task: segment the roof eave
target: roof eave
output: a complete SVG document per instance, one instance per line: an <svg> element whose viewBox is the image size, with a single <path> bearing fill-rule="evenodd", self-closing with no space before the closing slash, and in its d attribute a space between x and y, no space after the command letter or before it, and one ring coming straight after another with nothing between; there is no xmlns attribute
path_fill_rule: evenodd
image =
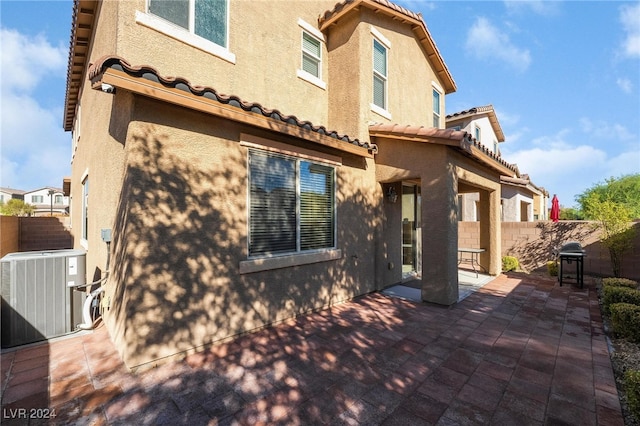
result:
<svg viewBox="0 0 640 426"><path fill-rule="evenodd" d="M112 68L90 69L91 87L96 90L104 90L103 85L111 85L116 90L126 90L147 97L205 113L214 115L267 130L277 132L363 157L373 158L377 148L374 144L367 147L353 144L338 138L326 135L301 126L242 109L235 106L227 105L176 87L168 87L160 82L153 81L143 77L129 74L127 72Z"/></svg>
<svg viewBox="0 0 640 426"><path fill-rule="evenodd" d="M63 123L63 127L65 131L71 131L73 127L76 112L76 108L87 67L89 45L93 35L93 31L96 12L99 0L75 0L74 3L69 52Z"/></svg>
<svg viewBox="0 0 640 426"><path fill-rule="evenodd" d="M425 50L429 59L435 64L436 72L442 83L446 95L457 91L457 86L424 21L419 14L411 13L407 10L401 7L387 1L383 2L374 0L355 0L342 3L340 10L335 10L328 18L324 19L320 16L319 23L320 31L324 31L333 25L349 13L358 10L363 6L380 13L384 13L391 18L410 25L417 38Z"/></svg>

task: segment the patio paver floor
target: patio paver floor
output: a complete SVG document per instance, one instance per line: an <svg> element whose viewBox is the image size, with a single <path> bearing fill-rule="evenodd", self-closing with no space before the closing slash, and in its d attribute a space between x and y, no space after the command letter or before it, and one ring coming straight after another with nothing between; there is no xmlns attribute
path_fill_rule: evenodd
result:
<svg viewBox="0 0 640 426"><path fill-rule="evenodd" d="M164 365L134 374L125 369L104 327L84 335L2 352L0 360L2 375L2 424L27 424L55 424L361 424L365 425L542 424L624 425L594 285L588 279L583 289L532 276L512 274L501 275L451 308L414 302L375 293L253 333ZM40 419L48 410L55 410L55 419Z"/></svg>

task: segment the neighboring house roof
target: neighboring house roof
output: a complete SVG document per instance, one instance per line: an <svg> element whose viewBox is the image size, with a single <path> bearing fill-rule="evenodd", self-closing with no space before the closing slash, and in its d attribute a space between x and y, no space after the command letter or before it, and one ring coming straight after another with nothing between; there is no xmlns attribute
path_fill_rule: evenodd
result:
<svg viewBox="0 0 640 426"><path fill-rule="evenodd" d="M236 96L220 94L214 88L195 85L185 78L161 76L156 69L148 65L132 66L122 58L115 56L104 56L89 67L89 76L93 89L102 90L102 84L107 84L149 97L256 126L272 131L276 131L362 156L372 156L377 150L377 145L361 141L300 119L295 116L283 114L279 110L267 108L258 103L245 101Z"/></svg>
<svg viewBox="0 0 640 426"><path fill-rule="evenodd" d="M378 136L426 143L435 143L450 146L457 149L469 157L494 169L503 175L512 176L517 176L519 173L516 165L510 164L505 161L499 156L477 141L468 132L450 129L442 129L431 127L376 123L369 126L369 130L370 136L374 137Z"/></svg>
<svg viewBox="0 0 640 426"><path fill-rule="evenodd" d="M88 59L89 46L93 31L94 23L94 19L98 2L94 0L75 0L73 10L71 30L70 49L68 63L63 126L65 131L72 131L81 86Z"/></svg>
<svg viewBox="0 0 640 426"><path fill-rule="evenodd" d="M524 174L519 177L513 177L501 176L501 184L517 187L525 188L534 193L539 195L543 195L548 196L548 193L545 188L539 187L532 183L528 176L529 175Z"/></svg>
<svg viewBox="0 0 640 426"><path fill-rule="evenodd" d="M24 195L25 193L26 192L22 190L5 187L0 187L0 192L15 195Z"/></svg>
<svg viewBox="0 0 640 426"><path fill-rule="evenodd" d="M25 191L24 193L25 195L33 193L44 190L54 190L56 194L57 193L63 193L63 190L59 188L46 186L44 187L43 187L29 191Z"/></svg>
<svg viewBox="0 0 640 426"><path fill-rule="evenodd" d="M457 90L455 82L442 57L420 13L415 13L405 8L386 0L346 0L336 5L332 10L326 12L319 17L318 21L320 30L324 31L330 26L338 23L339 20L352 11L357 10L361 7L366 7L373 10L377 13L381 13L391 17L392 19L401 21L410 26L419 41L427 54L443 84L446 95Z"/></svg>
<svg viewBox="0 0 640 426"><path fill-rule="evenodd" d="M505 137L499 122L493 106L491 104L484 106L476 107L466 110L446 115L446 122L455 121L466 118L471 118L475 116L482 115L487 115L496 136L499 142L505 142Z"/></svg>

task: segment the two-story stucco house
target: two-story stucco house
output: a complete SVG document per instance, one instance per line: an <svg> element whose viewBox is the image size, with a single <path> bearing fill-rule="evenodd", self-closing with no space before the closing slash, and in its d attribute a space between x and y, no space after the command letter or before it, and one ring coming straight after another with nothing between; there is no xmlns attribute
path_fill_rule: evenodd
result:
<svg viewBox="0 0 640 426"><path fill-rule="evenodd" d="M24 192L24 201L34 207L34 216L57 215L67 215L69 212L69 198L65 196L62 189L51 187L44 187L33 190Z"/></svg>
<svg viewBox="0 0 640 426"><path fill-rule="evenodd" d="M0 203L5 203L11 199L15 199L24 200L24 195L25 191L6 187L0 187Z"/></svg>
<svg viewBox="0 0 640 426"><path fill-rule="evenodd" d="M546 220L546 206L548 199L548 193L544 189L533 184L528 175L521 175L518 171L516 176L501 176L501 222L528 222L536 220ZM505 137L493 105L485 105L446 115L446 125L447 129L466 131L472 135L476 141L496 155L501 156L499 144L505 142ZM458 207L458 217L460 221L479 221L479 195L476 191L469 193L459 194Z"/></svg>
<svg viewBox="0 0 640 426"><path fill-rule="evenodd" d="M472 190L479 194L483 266L493 275L500 273L500 176L516 177L516 169L477 143L469 133L445 129L445 95L457 89L422 16L384 0L260 2L221 0L213 2L139 0L123 2L75 1L64 122L65 129L73 132L72 175L69 182L76 245L86 247L87 271L95 277L107 275L102 305L104 321L127 366L134 368L184 354L223 339L412 278L422 279L422 299L450 306L458 300L457 247L457 194ZM103 242L106 229L110 230L111 244Z"/></svg>

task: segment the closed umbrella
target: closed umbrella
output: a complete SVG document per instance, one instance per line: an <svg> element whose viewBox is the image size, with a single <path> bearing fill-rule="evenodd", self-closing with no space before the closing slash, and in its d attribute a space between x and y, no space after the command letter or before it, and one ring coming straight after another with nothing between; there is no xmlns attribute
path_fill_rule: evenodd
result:
<svg viewBox="0 0 640 426"><path fill-rule="evenodd" d="M550 213L550 219L554 222L558 222L560 213L560 208L559 201L557 197L558 196L554 194L552 201L552 205Z"/></svg>

